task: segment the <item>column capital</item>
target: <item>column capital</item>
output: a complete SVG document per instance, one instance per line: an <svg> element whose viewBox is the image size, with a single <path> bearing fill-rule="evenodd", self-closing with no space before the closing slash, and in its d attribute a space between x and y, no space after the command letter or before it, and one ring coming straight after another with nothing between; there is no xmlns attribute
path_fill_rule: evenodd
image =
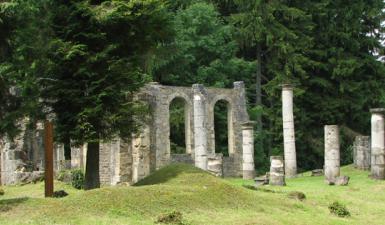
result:
<svg viewBox="0 0 385 225"><path fill-rule="evenodd" d="M283 90L293 90L294 89L294 85L289 83L286 83L279 85L282 89Z"/></svg>
<svg viewBox="0 0 385 225"><path fill-rule="evenodd" d="M244 88L245 86L244 81L237 81L233 83L233 87L236 88Z"/></svg>
<svg viewBox="0 0 385 225"><path fill-rule="evenodd" d="M242 129L253 129L254 125L258 123L255 121L246 121L241 123Z"/></svg>
<svg viewBox="0 0 385 225"><path fill-rule="evenodd" d="M370 112L373 114L384 114L385 112L385 108L373 108L369 110L371 111Z"/></svg>

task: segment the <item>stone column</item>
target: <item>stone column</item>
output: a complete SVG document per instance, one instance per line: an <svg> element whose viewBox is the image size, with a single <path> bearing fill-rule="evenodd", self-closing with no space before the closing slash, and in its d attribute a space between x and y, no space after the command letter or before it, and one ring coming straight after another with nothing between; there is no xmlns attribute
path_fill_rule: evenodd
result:
<svg viewBox="0 0 385 225"><path fill-rule="evenodd" d="M324 139L325 145L325 156L324 169L325 179L330 183L334 183L336 179L336 178L340 176L340 151L339 134L339 130L338 125L325 125L324 129L325 141Z"/></svg>
<svg viewBox="0 0 385 225"><path fill-rule="evenodd" d="M243 179L254 179L255 175L254 160L254 136L253 127L254 123L250 121L242 124L242 143L243 141L242 147L243 151L242 156L242 161Z"/></svg>
<svg viewBox="0 0 385 225"><path fill-rule="evenodd" d="M207 145L208 141L207 138L206 117L205 100L204 93L204 89L203 85L199 84L195 84L192 86L193 92L193 122L194 142L195 162L195 166L204 170L207 170Z"/></svg>
<svg viewBox="0 0 385 225"><path fill-rule="evenodd" d="M284 150L285 169L285 173L286 177L292 177L296 176L297 172L296 152L295 139L294 123L293 108L293 86L285 83L282 87L282 110L283 128Z"/></svg>
<svg viewBox="0 0 385 225"><path fill-rule="evenodd" d="M385 151L384 130L384 116L385 108L376 108L370 110L372 114L371 119L371 177L374 179L385 179L385 164L384 155Z"/></svg>
<svg viewBox="0 0 385 225"><path fill-rule="evenodd" d="M355 168L359 169L366 170L370 169L370 142L370 137L368 136L356 136L355 139L353 146L353 150L354 152L353 156L354 164Z"/></svg>

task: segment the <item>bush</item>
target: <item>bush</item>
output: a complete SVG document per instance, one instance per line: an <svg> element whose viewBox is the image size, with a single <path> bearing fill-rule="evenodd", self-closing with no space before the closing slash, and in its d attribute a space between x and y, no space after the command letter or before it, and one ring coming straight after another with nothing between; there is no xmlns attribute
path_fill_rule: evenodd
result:
<svg viewBox="0 0 385 225"><path fill-rule="evenodd" d="M155 222L158 223L171 224L175 224L182 225L186 223L183 223L182 213L178 211L173 211L173 212L159 216L157 221Z"/></svg>
<svg viewBox="0 0 385 225"><path fill-rule="evenodd" d="M330 212L340 217L346 217L350 216L350 212L348 210L345 205L342 204L337 201L336 201L331 204L330 204L328 208L329 208Z"/></svg>
<svg viewBox="0 0 385 225"><path fill-rule="evenodd" d="M63 182L68 184L72 183L72 174L70 170L62 170L61 172L60 170L56 177L56 179Z"/></svg>
<svg viewBox="0 0 385 225"><path fill-rule="evenodd" d="M83 171L79 169L76 169L71 171L72 186L77 189L83 189L84 187L84 181L85 179Z"/></svg>
<svg viewBox="0 0 385 225"><path fill-rule="evenodd" d="M5 194L4 190L0 188L0 196L4 195Z"/></svg>
<svg viewBox="0 0 385 225"><path fill-rule="evenodd" d="M56 198L60 198L64 197L68 195L68 193L63 190L58 190L60 191L56 191L53 193L53 197Z"/></svg>

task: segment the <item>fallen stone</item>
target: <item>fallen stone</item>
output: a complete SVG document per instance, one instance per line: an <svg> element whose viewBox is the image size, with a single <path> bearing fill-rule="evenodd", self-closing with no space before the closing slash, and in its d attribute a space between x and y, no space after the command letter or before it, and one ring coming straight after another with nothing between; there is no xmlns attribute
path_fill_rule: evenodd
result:
<svg viewBox="0 0 385 225"><path fill-rule="evenodd" d="M340 186L344 186L348 185L350 178L349 176L340 176L335 179L335 184Z"/></svg>
<svg viewBox="0 0 385 225"><path fill-rule="evenodd" d="M15 172L16 178L16 183L22 184L35 183L39 181L45 180L44 179L44 171L35 171L31 172Z"/></svg>
<svg viewBox="0 0 385 225"><path fill-rule="evenodd" d="M311 176L323 176L323 169L316 169L314 170L311 171Z"/></svg>
<svg viewBox="0 0 385 225"><path fill-rule="evenodd" d="M299 200L301 201L306 199L306 195L302 192L297 191L293 191L289 193L288 196L289 198Z"/></svg>
<svg viewBox="0 0 385 225"><path fill-rule="evenodd" d="M261 186L266 185L270 182L269 181L268 175L263 175L265 176L262 176L254 178L255 182L255 186Z"/></svg>

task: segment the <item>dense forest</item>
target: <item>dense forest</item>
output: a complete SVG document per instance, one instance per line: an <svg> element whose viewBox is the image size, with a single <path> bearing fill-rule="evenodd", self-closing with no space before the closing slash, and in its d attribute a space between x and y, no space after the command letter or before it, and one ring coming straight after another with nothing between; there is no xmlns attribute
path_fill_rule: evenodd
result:
<svg viewBox="0 0 385 225"><path fill-rule="evenodd" d="M294 85L295 119L298 165L300 169L323 168L323 124L340 124L342 137L342 164L351 163L352 154L350 146L355 135L369 133L370 123L369 108L385 106L385 65L381 60L384 56L384 27L385 5L383 0L358 0L354 1L328 0L90 0L1 0L0 5L0 135L16 136L18 129L18 121L28 115L31 124L54 112L56 119L55 127L58 140L68 144L70 140L80 143L89 143L91 153L97 154L97 143L117 135L126 138L136 129L142 113L147 110L145 106L135 101L134 93L147 82L154 81L167 85L189 86L195 83L201 83L205 86L231 88L234 81L242 80L246 83L249 113L252 120L257 121L255 129L255 159L257 171L263 172L268 168L270 155L282 154L283 148L280 83L290 83ZM173 151L184 151L183 103L176 102L171 107L171 136ZM219 102L215 111L217 136L216 141L217 149L225 154L227 150L227 105Z"/></svg>

